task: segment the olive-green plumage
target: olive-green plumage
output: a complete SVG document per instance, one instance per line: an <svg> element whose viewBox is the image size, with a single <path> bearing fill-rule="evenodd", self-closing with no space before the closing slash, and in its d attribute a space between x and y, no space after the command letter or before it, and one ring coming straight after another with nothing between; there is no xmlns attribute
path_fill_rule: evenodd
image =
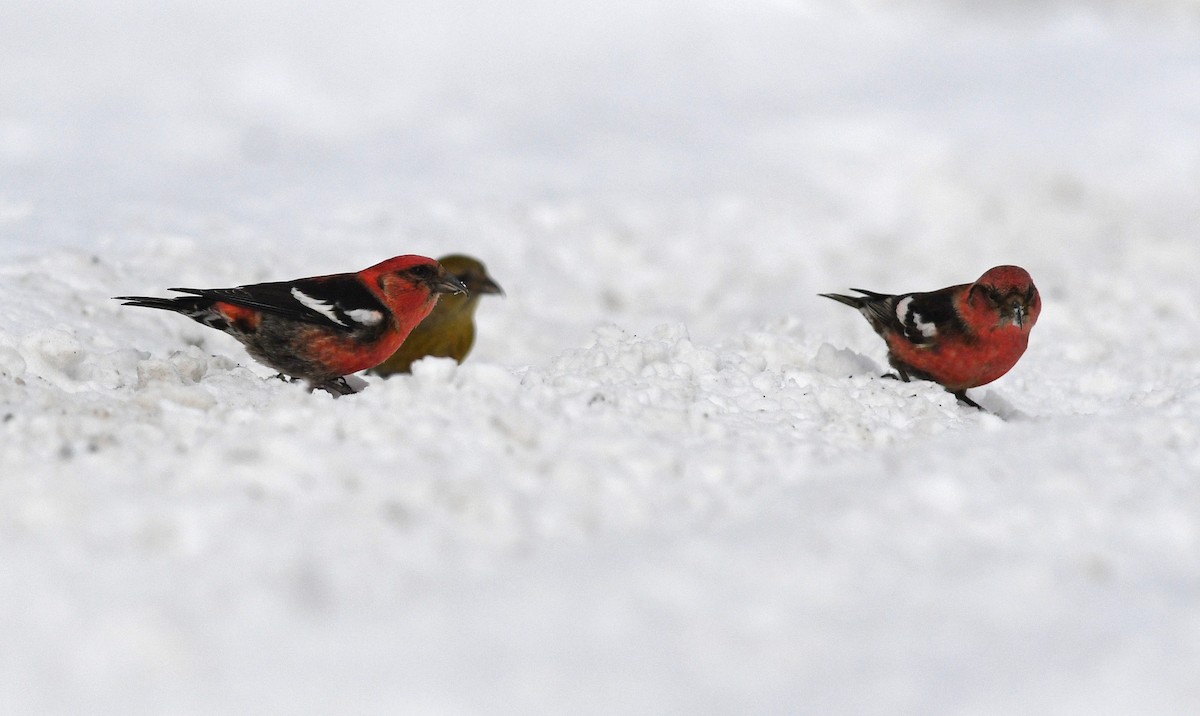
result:
<svg viewBox="0 0 1200 716"><path fill-rule="evenodd" d="M384 377L394 373L410 373L412 363L426 356L449 357L461 363L473 347L475 335L474 316L480 297L484 294L503 294L502 288L487 274L485 266L478 260L468 256L455 254L442 257L437 260L450 273L466 285L470 295L444 295L429 315L411 332L397 351L383 363L369 371Z"/></svg>

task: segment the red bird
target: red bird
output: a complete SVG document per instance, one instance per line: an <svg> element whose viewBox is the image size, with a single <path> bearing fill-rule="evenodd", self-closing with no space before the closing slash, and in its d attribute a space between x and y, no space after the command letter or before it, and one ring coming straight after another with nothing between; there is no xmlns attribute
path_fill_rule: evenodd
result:
<svg viewBox="0 0 1200 716"><path fill-rule="evenodd" d="M467 293L466 287L434 260L423 256L409 255L395 257L355 273L345 273L219 289L173 288L169 290L193 295L169 298L130 296L115 297L126 305L173 310L236 338L255 359L287 376L308 381L312 387L338 394L354 393L342 376L376 366L394 353L415 326L429 314L442 293Z"/></svg>
<svg viewBox="0 0 1200 716"><path fill-rule="evenodd" d="M904 382L915 378L939 383L966 405L981 407L965 395L966 389L990 383L1009 371L1026 350L1030 331L1037 321L1041 308L1040 296L1028 272L1018 266L998 266L988 270L975 283L952 286L935 291L892 295L851 288L864 297L835 294L818 294L858 309L888 345L888 361Z"/></svg>

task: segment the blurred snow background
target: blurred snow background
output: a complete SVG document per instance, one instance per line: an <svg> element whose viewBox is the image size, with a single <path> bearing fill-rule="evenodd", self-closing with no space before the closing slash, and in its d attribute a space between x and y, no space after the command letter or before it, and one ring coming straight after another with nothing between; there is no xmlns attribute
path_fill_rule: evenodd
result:
<svg viewBox="0 0 1200 716"><path fill-rule="evenodd" d="M1092 3L816 2L403 3L37 2L0 4L0 561L0 701L15 713L315 712L1195 713L1200 707L1200 372L1200 236L1200 7L1193 2ZM109 296L355 270L400 252L478 254L509 293L482 306L477 351L461 369L440 361L337 402L272 380L230 339L178 317L119 308ZM969 281L997 262L1029 268L1047 303L1027 355L1008 377L971 393L1003 418L961 409L936 386L882 382L883 348L860 317L813 294L852 286L903 291Z"/></svg>

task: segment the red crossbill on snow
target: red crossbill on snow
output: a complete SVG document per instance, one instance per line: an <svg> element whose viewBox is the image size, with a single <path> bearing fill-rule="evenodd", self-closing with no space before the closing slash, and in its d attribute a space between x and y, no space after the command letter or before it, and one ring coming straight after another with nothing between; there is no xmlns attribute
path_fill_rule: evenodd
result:
<svg viewBox="0 0 1200 716"><path fill-rule="evenodd" d="M1037 321L1041 308L1040 296L1027 271L1017 266L998 266L988 270L974 283L957 285L930 292L918 292L893 295L851 288L862 296L819 294L858 309L887 344L889 361L901 380L921 379L939 383L965 404L978 408L978 404L966 396L967 389L990 383L1009 372L1026 350L1030 331Z"/></svg>
<svg viewBox="0 0 1200 716"><path fill-rule="evenodd" d="M413 329L431 312L442 294L466 294L467 288L435 260L423 256L407 255L394 257L360 271L218 289L173 288L169 290L191 295L167 298L138 296L115 297L128 305L176 311L239 340L253 358L283 374L338 395L354 392L342 376L374 367L394 353Z"/></svg>

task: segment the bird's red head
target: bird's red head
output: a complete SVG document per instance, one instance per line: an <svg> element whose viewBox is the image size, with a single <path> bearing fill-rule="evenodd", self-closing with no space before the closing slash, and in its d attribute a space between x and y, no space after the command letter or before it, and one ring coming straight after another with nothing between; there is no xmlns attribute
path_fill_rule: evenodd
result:
<svg viewBox="0 0 1200 716"><path fill-rule="evenodd" d="M970 287L966 300L967 305L976 311L984 311L997 315L996 327L1010 325L1026 332L1036 323L1041 309L1040 296L1028 272L1019 266L1004 265L990 268Z"/></svg>
<svg viewBox="0 0 1200 716"><path fill-rule="evenodd" d="M363 282L377 291L384 302L392 312L396 323L403 337L426 317L436 304L440 295L447 293L468 293L464 284L448 272L434 259L416 255L403 255L388 259L361 271L358 275Z"/></svg>
<svg viewBox="0 0 1200 716"><path fill-rule="evenodd" d="M463 283L448 272L435 259L417 255L403 255L391 258L361 271L360 275L364 281L375 284L387 296L391 297L412 292L427 292L430 296L445 293L468 293Z"/></svg>

